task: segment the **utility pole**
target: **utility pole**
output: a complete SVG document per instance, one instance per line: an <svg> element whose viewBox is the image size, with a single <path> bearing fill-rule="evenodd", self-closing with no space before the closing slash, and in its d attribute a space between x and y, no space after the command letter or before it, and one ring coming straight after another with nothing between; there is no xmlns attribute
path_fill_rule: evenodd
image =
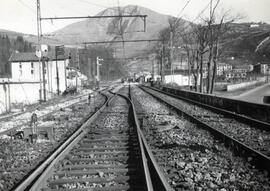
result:
<svg viewBox="0 0 270 191"><path fill-rule="evenodd" d="M8 77L8 102L9 110L8 110L10 113L11 109L11 101L10 88L10 81Z"/></svg>
<svg viewBox="0 0 270 191"><path fill-rule="evenodd" d="M152 78L154 82L154 66L155 64L154 63L155 57L152 57Z"/></svg>
<svg viewBox="0 0 270 191"><path fill-rule="evenodd" d="M92 78L93 80L93 74L91 62L91 58L88 58L88 62L89 72L89 82Z"/></svg>
<svg viewBox="0 0 270 191"><path fill-rule="evenodd" d="M45 103L46 101L46 86L45 71L45 60L42 56L42 69L43 73L42 71L43 79L43 96Z"/></svg>
<svg viewBox="0 0 270 191"><path fill-rule="evenodd" d="M40 0L37 0L37 41L38 39L37 45L38 43L37 49L39 56L38 55L39 61L39 72L40 86L39 93L40 101L42 101L42 88L41 71L41 55L42 57L41 52L41 36L42 32L41 23L41 17L40 4Z"/></svg>
<svg viewBox="0 0 270 191"><path fill-rule="evenodd" d="M171 28L170 35L170 72L172 76L173 64L173 32Z"/></svg>
<svg viewBox="0 0 270 191"><path fill-rule="evenodd" d="M57 95L59 96L60 95L59 84L59 73L58 62L57 53L57 49L55 49L56 59L56 74L57 88Z"/></svg>
<svg viewBox="0 0 270 191"><path fill-rule="evenodd" d="M64 48L64 46L63 45L61 46L56 46L55 48L56 64L56 72L57 88L57 95L60 95L60 86L59 75L58 60L58 55L62 55L65 59Z"/></svg>
<svg viewBox="0 0 270 191"><path fill-rule="evenodd" d="M162 51L161 66L161 82L163 85L164 81L164 69L165 63L164 62L165 54L165 50L164 39L162 42Z"/></svg>
<svg viewBox="0 0 270 191"><path fill-rule="evenodd" d="M96 68L97 66L97 75L96 77L97 81L97 85L99 89L100 77L100 65L102 64L99 64L99 61L103 61L103 59L100 59L98 56L96 60L96 66L97 64Z"/></svg>

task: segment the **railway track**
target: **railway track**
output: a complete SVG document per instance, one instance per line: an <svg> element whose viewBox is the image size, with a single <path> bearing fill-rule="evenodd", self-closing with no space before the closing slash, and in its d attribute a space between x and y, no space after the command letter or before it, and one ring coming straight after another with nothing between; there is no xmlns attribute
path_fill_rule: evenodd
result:
<svg viewBox="0 0 270 191"><path fill-rule="evenodd" d="M50 156L50 160L46 161L42 164L43 168L38 168L14 190L32 190L36 191L41 190L105 190L156 190L152 183L148 165L155 166L150 159L146 160L149 155L145 149L145 142L143 143L136 120L136 115L131 100L124 94L128 93L125 90L123 94L117 94L106 102L103 106L66 141L54 154ZM162 185L158 177L155 181L155 185ZM161 186L159 190L166 190Z"/></svg>
<svg viewBox="0 0 270 191"><path fill-rule="evenodd" d="M95 108L99 108L105 103L106 99L105 95L102 93L96 101L93 101L93 99L88 103L84 100L75 105L71 108L67 108L59 110L48 116L40 121L38 125L38 129L42 128L41 124L42 125L47 127L53 129L53 132L48 131L47 137L42 134L39 134L38 140L33 144L27 141L27 135L21 138L17 137L13 138L8 136L1 137L0 158L1 163L0 178L0 190L6 191L11 189L23 179L27 177L35 170L37 166L41 165L43 161L47 160L53 151L60 147L60 145L74 133L94 112Z"/></svg>
<svg viewBox="0 0 270 191"><path fill-rule="evenodd" d="M223 143L223 139L219 139L203 126L199 123L195 122L183 114L177 115L176 109L171 109L172 105L167 106L151 95L136 87L132 87L132 91L134 95L136 108L138 112L138 116L141 121L143 131L147 140L148 144L152 151L169 184L176 190L262 190L270 190L269 177L262 171L258 171L243 158L235 156Z"/></svg>
<svg viewBox="0 0 270 191"><path fill-rule="evenodd" d="M259 168L270 172L270 135L269 131L263 130L256 126L252 123L248 125L249 121L247 120L244 124L242 121L236 120L230 115L230 116L219 113L216 109L215 111L204 108L201 106L195 105L185 101L181 100L177 97L173 97L169 94L145 87L142 87L142 89L154 97L163 102L167 104L178 112L182 115L188 118L193 122L199 124L213 133L216 137L220 139L230 148L235 151L236 154L244 157L252 164Z"/></svg>

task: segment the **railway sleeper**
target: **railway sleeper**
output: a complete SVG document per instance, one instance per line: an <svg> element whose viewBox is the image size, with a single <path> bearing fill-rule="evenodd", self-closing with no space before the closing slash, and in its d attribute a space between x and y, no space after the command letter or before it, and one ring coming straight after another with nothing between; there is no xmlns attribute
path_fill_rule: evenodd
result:
<svg viewBox="0 0 270 191"><path fill-rule="evenodd" d="M122 168L120 169L129 168L135 168L139 167L137 165L125 164L102 164L94 165L83 164L79 165L69 165L62 167L60 173L61 171L70 170L85 170L90 169L94 170L103 169L111 169Z"/></svg>
<svg viewBox="0 0 270 191"><path fill-rule="evenodd" d="M50 188L51 187L59 186L61 185L75 183L81 183L86 184L93 183L97 184L104 183L112 182L119 183L126 183L130 181L132 181L132 183L135 183L137 181L141 181L141 177L135 176L117 176L117 177L99 178L90 178L68 179L59 179L51 181L48 182Z"/></svg>
<svg viewBox="0 0 270 191"><path fill-rule="evenodd" d="M116 185L118 186L102 187L93 187L92 186L91 191L113 191L111 190L116 191L146 191L145 187L139 186L134 185L136 186L124 185ZM56 189L44 188L43 191L89 191L89 188L75 188L71 189L67 188L69 189L64 188Z"/></svg>

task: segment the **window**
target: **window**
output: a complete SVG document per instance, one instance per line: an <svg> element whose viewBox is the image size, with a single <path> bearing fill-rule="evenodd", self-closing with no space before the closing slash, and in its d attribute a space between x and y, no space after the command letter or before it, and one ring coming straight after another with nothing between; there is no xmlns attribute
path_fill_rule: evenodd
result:
<svg viewBox="0 0 270 191"><path fill-rule="evenodd" d="M22 63L20 61L19 66L19 73L21 77L22 75Z"/></svg>
<svg viewBox="0 0 270 191"><path fill-rule="evenodd" d="M35 63L31 62L31 74L34 75L34 64Z"/></svg>

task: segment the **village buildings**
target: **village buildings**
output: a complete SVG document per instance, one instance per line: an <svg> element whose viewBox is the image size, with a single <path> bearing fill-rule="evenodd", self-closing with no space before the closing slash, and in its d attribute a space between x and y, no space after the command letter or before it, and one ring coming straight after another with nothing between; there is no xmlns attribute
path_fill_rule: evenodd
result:
<svg viewBox="0 0 270 191"><path fill-rule="evenodd" d="M36 103L43 100L52 98L57 95L58 90L60 94L64 92L67 87L66 68L69 64L69 57L62 55L57 56L57 60L54 52L48 52L46 56L40 60L36 53L33 52L25 53L14 52L10 57L9 62L11 70L11 74L10 78L0 79L0 107L9 110L11 105L20 103L25 104L29 104Z"/></svg>

